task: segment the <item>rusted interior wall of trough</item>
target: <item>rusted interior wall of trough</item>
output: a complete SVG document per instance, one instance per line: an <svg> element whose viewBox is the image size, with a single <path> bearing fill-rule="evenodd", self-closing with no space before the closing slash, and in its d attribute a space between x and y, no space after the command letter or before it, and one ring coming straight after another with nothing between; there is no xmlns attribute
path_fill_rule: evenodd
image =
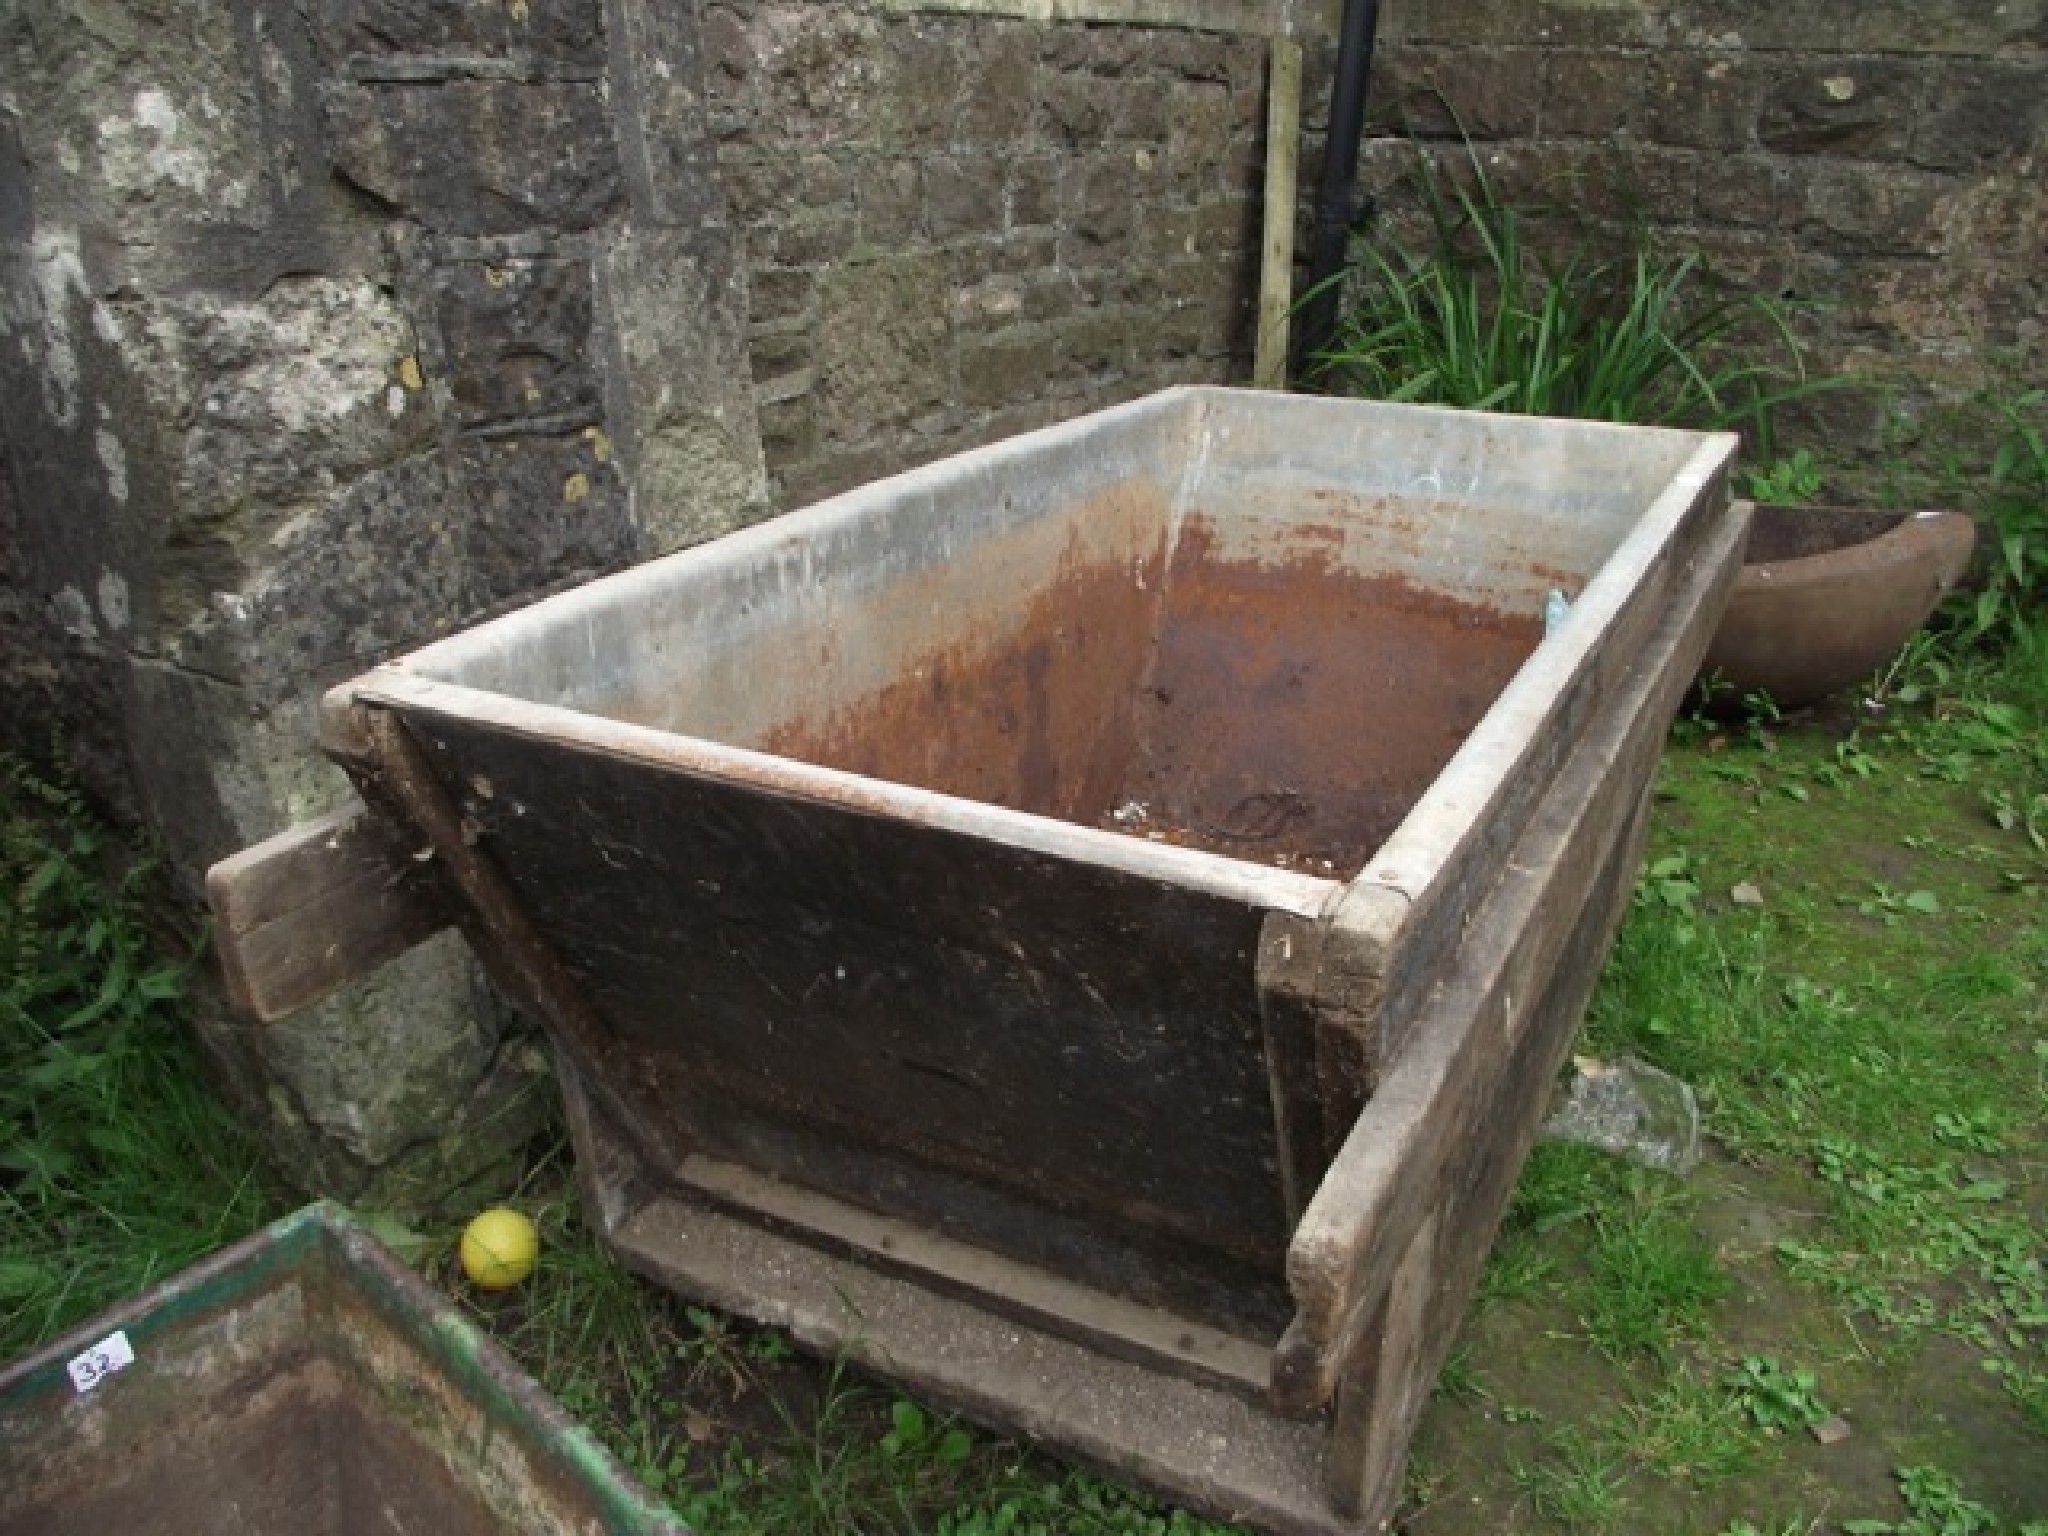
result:
<svg viewBox="0 0 2048 1536"><path fill-rule="evenodd" d="M1269 562L1224 558L1209 523L1184 526L1169 560L1059 565L1016 624L994 634L972 622L910 660L901 679L813 720L786 721L756 743L781 755L990 803L1252 859L1349 872L1365 862L1435 777L1534 646L1541 622L1421 589L1395 576L1364 574L1333 557L1344 537L1332 528L1308 529L1294 552ZM889 589L877 601L906 612L920 611L917 590ZM798 653L841 640L799 631L789 644Z"/></svg>

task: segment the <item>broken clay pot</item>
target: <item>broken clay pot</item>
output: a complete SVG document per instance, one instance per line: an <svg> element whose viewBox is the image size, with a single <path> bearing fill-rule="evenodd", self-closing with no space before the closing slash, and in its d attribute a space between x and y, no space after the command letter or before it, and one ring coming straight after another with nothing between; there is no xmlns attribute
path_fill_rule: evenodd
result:
<svg viewBox="0 0 2048 1536"><path fill-rule="evenodd" d="M1702 668L1702 676L1717 677L1741 696L1766 691L1781 710L1803 707L1870 676L1924 621L1967 568L1976 531L1970 517L1954 511L1888 511L1862 508L1760 504L1755 509L1743 567Z"/></svg>

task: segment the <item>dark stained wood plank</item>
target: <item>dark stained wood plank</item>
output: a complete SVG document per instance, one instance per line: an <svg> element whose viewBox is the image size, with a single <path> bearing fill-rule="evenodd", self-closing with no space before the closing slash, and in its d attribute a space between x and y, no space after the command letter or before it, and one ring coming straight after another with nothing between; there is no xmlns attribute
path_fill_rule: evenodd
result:
<svg viewBox="0 0 2048 1536"><path fill-rule="evenodd" d="M672 1173L693 1148L672 1122L648 1110L650 1084L645 1062L598 1018L575 979L565 969L492 858L477 847L477 831L437 778L424 752L395 712L369 704L358 704L351 734L370 755L346 764L365 799L428 841L446 877L463 896L458 922L471 947L499 987L547 1023L555 1045L582 1073L651 1169Z"/></svg>
<svg viewBox="0 0 2048 1536"><path fill-rule="evenodd" d="M649 756L533 735L425 706L433 692L390 689L478 854L506 876L509 897L553 949L603 1030L635 1050L645 1111L708 1153L913 1220L1218 1326L1272 1339L1290 1314L1281 1274L1289 1226L1255 973L1263 907L932 825L719 781Z"/></svg>
<svg viewBox="0 0 2048 1536"><path fill-rule="evenodd" d="M207 892L216 920L216 945L229 998L237 1009L263 1023L273 1022L320 1000L340 987L367 974L453 923L453 910L428 863L424 843L411 844L401 830L357 806L293 828L214 865L207 874Z"/></svg>

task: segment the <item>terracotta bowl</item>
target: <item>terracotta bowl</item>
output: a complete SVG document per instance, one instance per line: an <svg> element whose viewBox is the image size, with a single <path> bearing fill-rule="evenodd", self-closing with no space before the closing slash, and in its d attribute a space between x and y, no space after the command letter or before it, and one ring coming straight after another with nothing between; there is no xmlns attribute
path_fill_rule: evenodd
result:
<svg viewBox="0 0 2048 1536"><path fill-rule="evenodd" d="M1975 542L1975 527L1967 515L1951 511L1896 512L1856 508L1758 504L1736 587L1703 665L1703 676L1718 676L1740 694L1765 690L1781 709L1799 708L1864 679L1895 654L1964 572Z"/></svg>

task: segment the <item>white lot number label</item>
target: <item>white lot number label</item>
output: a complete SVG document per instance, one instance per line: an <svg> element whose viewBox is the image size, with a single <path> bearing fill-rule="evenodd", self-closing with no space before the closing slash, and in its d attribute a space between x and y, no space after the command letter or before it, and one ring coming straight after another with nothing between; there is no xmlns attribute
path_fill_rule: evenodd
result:
<svg viewBox="0 0 2048 1536"><path fill-rule="evenodd" d="M81 1394L92 1390L107 1377L133 1363L135 1356L125 1331L117 1331L69 1361L67 1369L77 1391Z"/></svg>

